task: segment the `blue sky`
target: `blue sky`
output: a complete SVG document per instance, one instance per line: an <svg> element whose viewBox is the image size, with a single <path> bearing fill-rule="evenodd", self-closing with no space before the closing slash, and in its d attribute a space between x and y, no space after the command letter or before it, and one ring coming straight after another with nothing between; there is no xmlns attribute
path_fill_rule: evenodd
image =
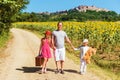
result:
<svg viewBox="0 0 120 80"><path fill-rule="evenodd" d="M80 5L86 5L91 6L93 5L99 8L103 8L114 11L120 14L120 6L119 2L120 4L120 0L30 0L30 2L27 6L27 8L22 11L27 12L47 12L45 11L50 12L55 12L57 11L68 10L72 8L76 7Z"/></svg>

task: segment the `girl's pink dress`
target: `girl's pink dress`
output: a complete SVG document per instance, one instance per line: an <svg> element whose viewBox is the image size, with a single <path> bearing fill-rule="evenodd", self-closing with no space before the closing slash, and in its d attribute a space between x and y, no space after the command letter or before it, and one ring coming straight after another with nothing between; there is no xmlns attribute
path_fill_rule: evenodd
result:
<svg viewBox="0 0 120 80"><path fill-rule="evenodd" d="M51 53L49 43L48 39L44 39L43 42L43 44L41 48L41 57L46 58L51 58Z"/></svg>

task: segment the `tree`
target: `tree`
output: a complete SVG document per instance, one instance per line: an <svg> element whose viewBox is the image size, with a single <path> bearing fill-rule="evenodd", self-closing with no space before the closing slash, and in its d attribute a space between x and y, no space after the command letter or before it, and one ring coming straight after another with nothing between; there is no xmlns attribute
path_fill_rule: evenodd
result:
<svg viewBox="0 0 120 80"><path fill-rule="evenodd" d="M13 16L15 16L15 14L19 12L24 8L26 7L24 6L30 2L27 0L1 0L0 3L0 33L1 35L3 31L4 32L5 30L5 32L9 32L10 27L12 20Z"/></svg>

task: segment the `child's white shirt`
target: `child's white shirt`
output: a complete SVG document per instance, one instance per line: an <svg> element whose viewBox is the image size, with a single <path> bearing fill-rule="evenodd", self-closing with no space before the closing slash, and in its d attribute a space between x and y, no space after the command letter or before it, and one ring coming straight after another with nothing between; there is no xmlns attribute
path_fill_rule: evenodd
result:
<svg viewBox="0 0 120 80"><path fill-rule="evenodd" d="M74 50L80 50L80 58L83 59L83 57L84 57L86 52L88 51L89 47L90 46L81 46L77 48L74 48Z"/></svg>

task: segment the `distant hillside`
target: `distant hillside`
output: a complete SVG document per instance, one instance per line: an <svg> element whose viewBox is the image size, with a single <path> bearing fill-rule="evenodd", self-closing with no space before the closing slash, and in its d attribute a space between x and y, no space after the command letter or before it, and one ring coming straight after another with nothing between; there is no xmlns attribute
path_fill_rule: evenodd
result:
<svg viewBox="0 0 120 80"><path fill-rule="evenodd" d="M44 21L120 21L120 14L115 13L117 12L112 11L102 8L98 8L94 6L79 6L77 7L76 7L72 9L62 11L58 11L53 13L46 12L34 13L35 12L29 13L25 12L23 13L19 13L15 19L15 20L20 22L23 21L35 22Z"/></svg>

